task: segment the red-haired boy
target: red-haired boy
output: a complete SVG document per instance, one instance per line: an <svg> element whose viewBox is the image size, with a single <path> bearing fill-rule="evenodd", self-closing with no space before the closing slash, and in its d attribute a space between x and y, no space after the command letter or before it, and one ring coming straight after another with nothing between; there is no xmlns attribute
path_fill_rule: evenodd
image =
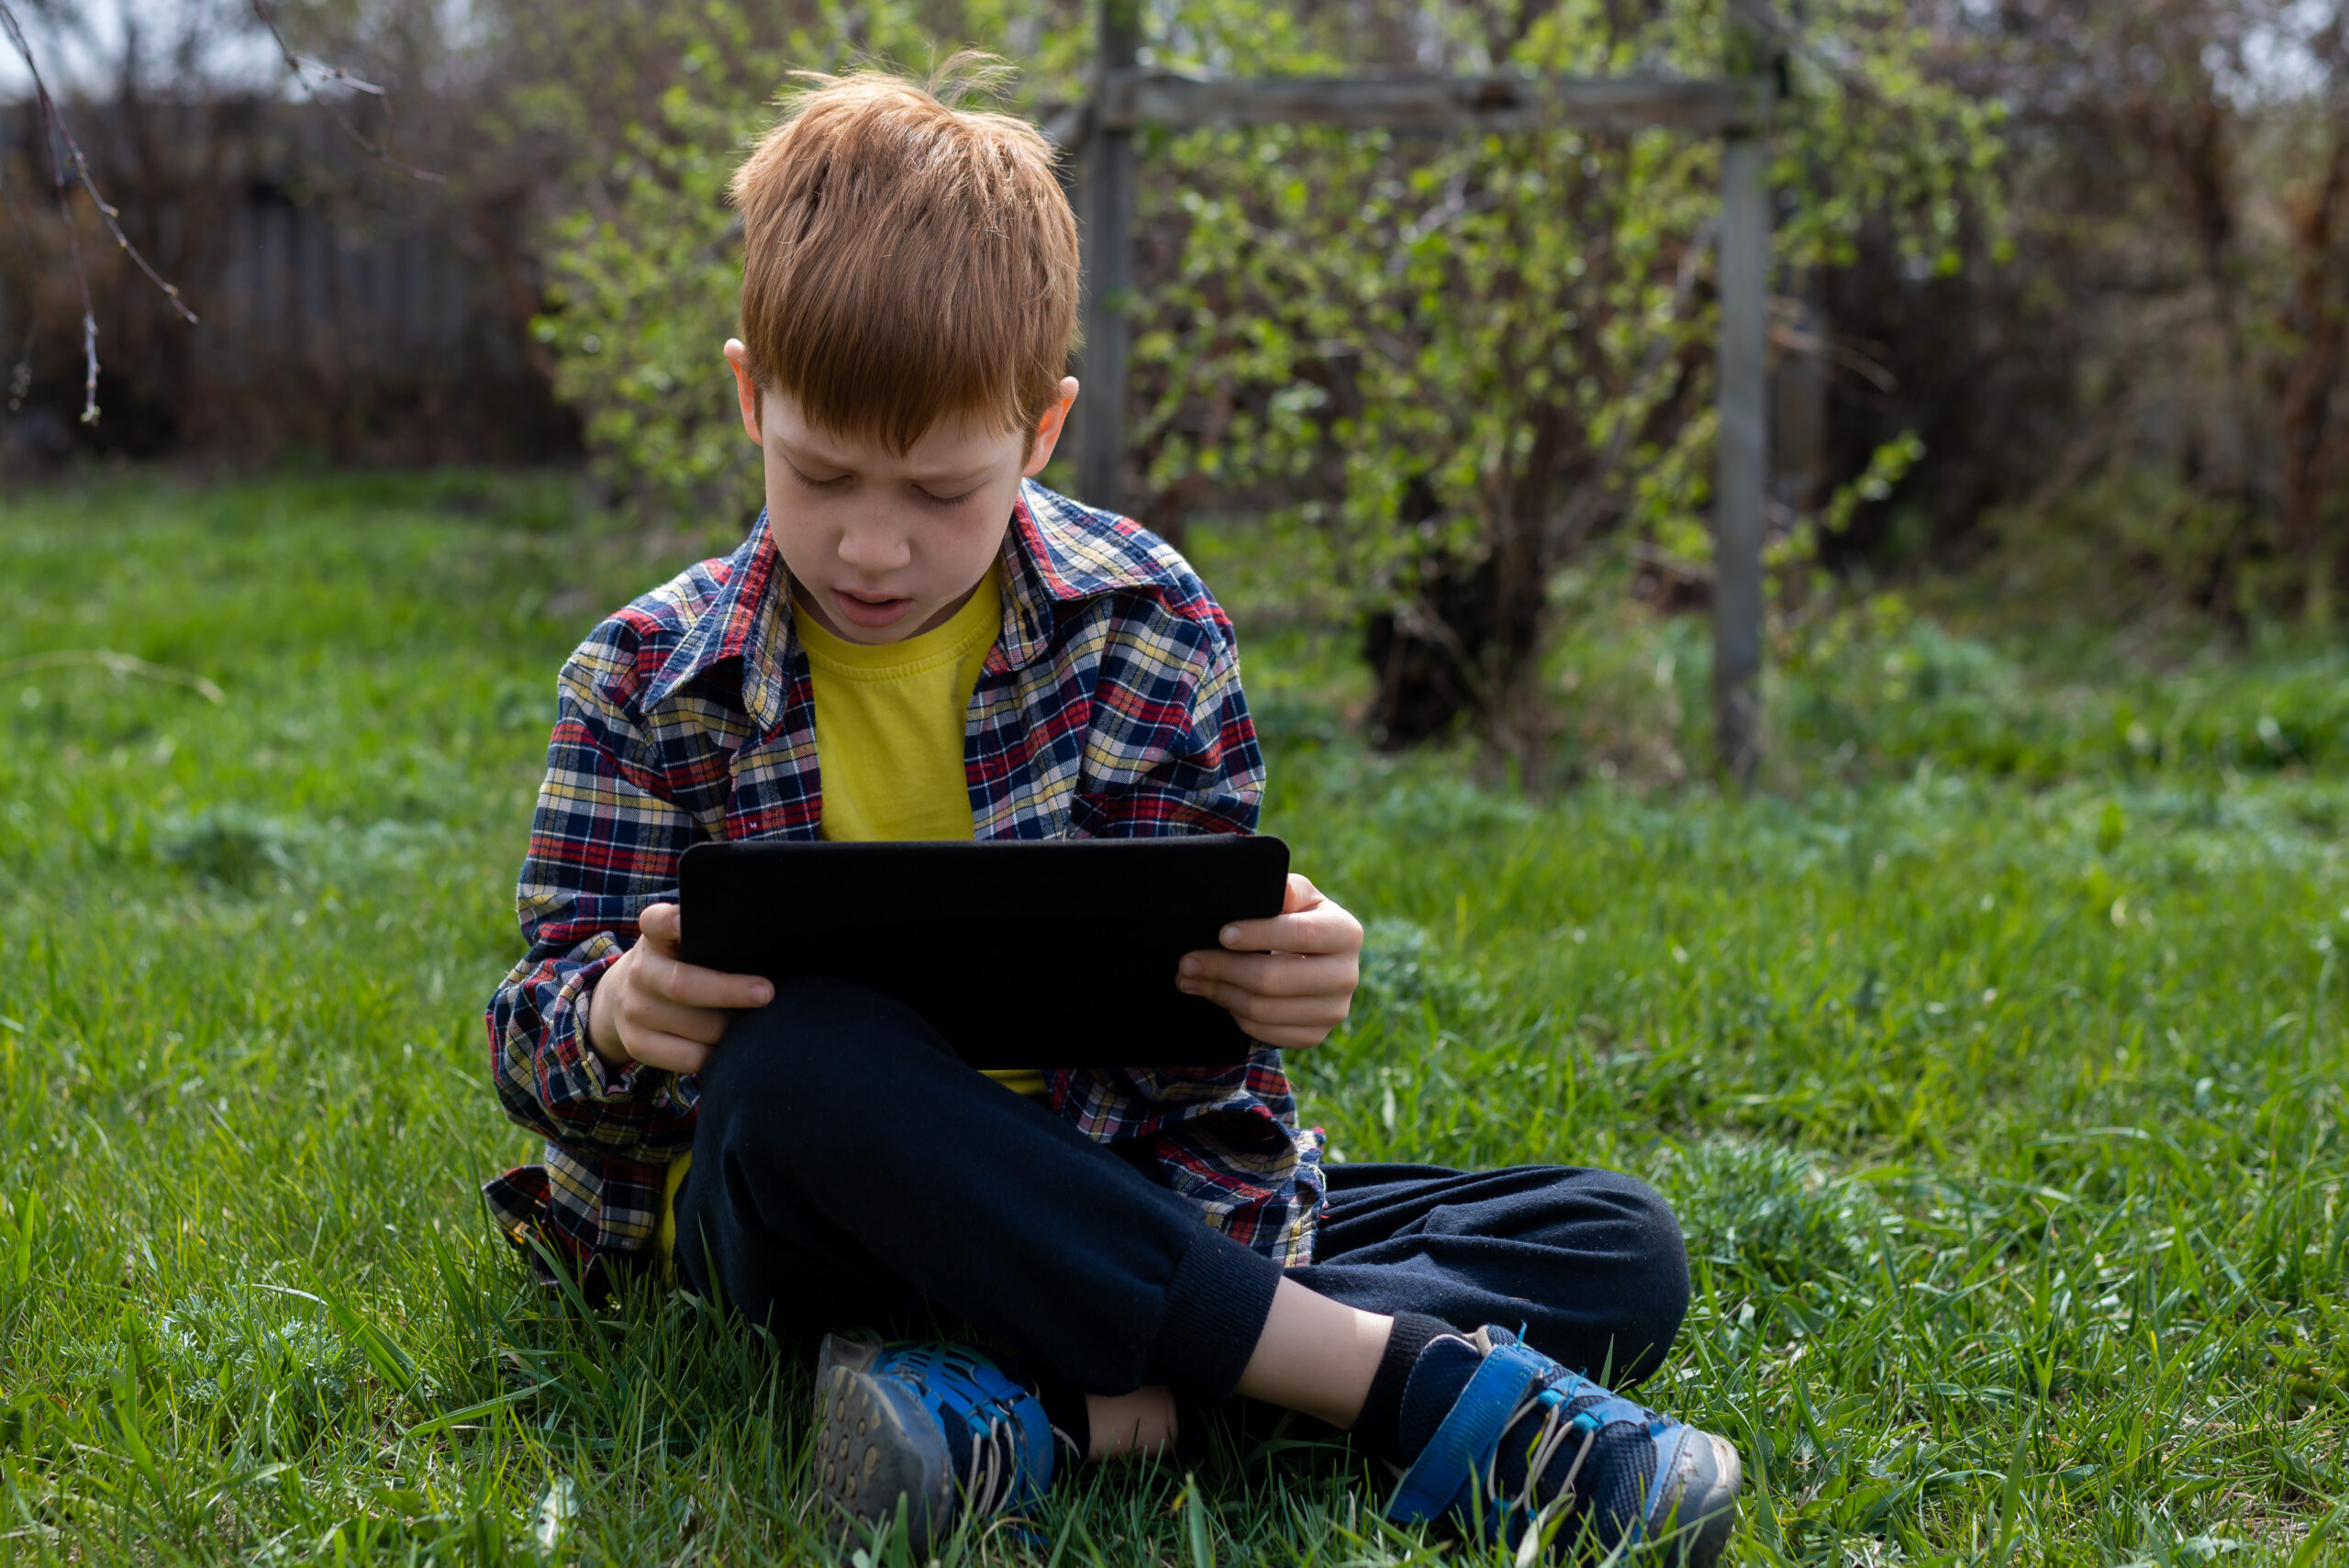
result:
<svg viewBox="0 0 2349 1568"><path fill-rule="evenodd" d="M733 183L745 230L742 338L726 343L746 433L763 454L766 511L731 557L701 562L602 623L568 662L518 904L529 948L489 1006L495 1078L508 1113L546 1138L544 1160L488 1184L493 1212L592 1271L671 1255L691 1287L788 1335L944 1313L1021 1351L1018 1375L968 1346L825 1339L818 1364L815 1487L852 1518L882 1521L906 1503L918 1554L956 1521L1030 1505L1069 1464L1199 1443L1199 1407L1245 1395L1323 1419L1404 1473L1389 1515L1602 1547L1664 1538L1697 1563L1713 1560L1733 1518L1739 1463L1727 1442L1632 1405L1584 1375L1644 1376L1666 1353L1687 1304L1687 1263L1669 1208L1637 1181L1589 1169L1321 1165L1319 1133L1299 1127L1278 1048L1310 1048L1344 1019L1357 976L1360 924L1299 875L1278 917L1236 923L1166 981L1224 1005L1264 1049L1231 1070L1052 1070L1053 1040L1035 1040L1035 1073L974 1072L909 1009L845 982L771 983L684 964L674 890L682 852L702 840L1044 838L1253 831L1264 780L1228 619L1188 564L1160 539L1038 485L1078 389L1064 373L1080 286L1076 230L1043 140L1019 120L951 107L916 84L867 73L815 89L755 148ZM1052 978L1053 931L993 929L980 906L954 912L1001 951L1003 1006Z"/></svg>

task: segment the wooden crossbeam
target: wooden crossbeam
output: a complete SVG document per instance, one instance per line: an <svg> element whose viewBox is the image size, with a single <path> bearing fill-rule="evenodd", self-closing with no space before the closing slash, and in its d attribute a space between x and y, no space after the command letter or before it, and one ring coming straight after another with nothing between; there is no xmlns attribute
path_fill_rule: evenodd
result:
<svg viewBox="0 0 2349 1568"><path fill-rule="evenodd" d="M1659 126L1708 136L1758 130L1768 121L1772 85L1765 79L1689 81L1655 78L1542 78L1513 75L1456 76L1405 74L1333 78L1219 79L1129 69L1107 75L1096 120L1098 128L1126 132L1146 124L1180 128L1290 122L1329 124L1358 128L1517 130L1574 128L1608 135Z"/></svg>
<svg viewBox="0 0 2349 1568"><path fill-rule="evenodd" d="M1760 670L1764 597L1761 550L1767 463L1765 328L1768 258L1767 133L1776 83L1767 75L1713 80L1399 74L1335 78L1207 79L1138 68L1139 17L1136 0L1101 0L1100 72L1094 103L1063 106L1044 117L1045 134L1064 150L1084 151L1083 201L1085 262L1084 375L1097 390L1078 410L1078 472L1084 499L1115 509L1121 505L1123 421L1130 326L1121 301L1130 281L1133 132L1146 125L1176 128L1298 123L1415 131L1577 129L1613 135L1657 127L1723 139L1718 386L1720 422L1715 485L1714 673L1717 750L1725 779L1741 785L1755 777L1762 742Z"/></svg>

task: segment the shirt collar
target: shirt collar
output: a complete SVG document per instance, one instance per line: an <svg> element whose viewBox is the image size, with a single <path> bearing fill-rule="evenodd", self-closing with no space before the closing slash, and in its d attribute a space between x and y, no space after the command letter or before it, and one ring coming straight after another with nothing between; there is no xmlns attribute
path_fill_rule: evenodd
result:
<svg viewBox="0 0 2349 1568"><path fill-rule="evenodd" d="M985 664L992 672L1021 671L1047 652L1056 629L1058 606L1091 599L1119 589L1152 585L1158 579L1136 551L1105 549L1093 537L1108 517L1029 481L1023 481L1001 549L1005 599L1003 630ZM661 703L695 678L729 659L741 661L743 706L762 735L780 725L787 699L787 670L797 649L790 611L789 581L763 510L751 535L729 560L727 580L671 654L644 696L647 708Z"/></svg>
<svg viewBox="0 0 2349 1568"><path fill-rule="evenodd" d="M750 536L728 561L726 575L718 592L691 625L645 693L643 703L648 709L668 700L677 690L718 664L732 658L741 661L743 706L761 734L770 732L780 720L784 705L782 662L790 647L789 578L774 545L763 509Z"/></svg>

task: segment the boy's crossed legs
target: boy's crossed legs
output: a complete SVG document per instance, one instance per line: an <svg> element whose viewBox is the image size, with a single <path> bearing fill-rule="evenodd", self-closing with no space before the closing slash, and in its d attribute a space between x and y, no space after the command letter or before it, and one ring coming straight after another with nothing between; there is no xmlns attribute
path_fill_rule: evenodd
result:
<svg viewBox="0 0 2349 1568"><path fill-rule="evenodd" d="M1639 1183L1607 1171L1530 1167L1470 1174L1412 1165L1332 1165L1313 1264L1287 1270L1205 1225L1198 1209L1063 1119L964 1067L915 1013L873 992L833 981L787 984L769 1006L740 1017L703 1074L693 1169L676 1197L678 1258L693 1284L785 1334L913 1320L931 1304L1031 1355L1057 1424L1092 1460L1155 1451L1180 1438L1176 1409L1243 1395L1346 1428L1378 1458L1416 1465L1397 1499L1404 1518L1475 1511L1514 1538L1552 1503L1570 1529L1591 1498L1625 1507L1626 1466L1638 1473L1632 1517L1582 1520L1609 1543L1644 1522L1684 1526L1692 1561L1709 1561L1725 1531L1738 1478L1728 1445L1629 1406L1564 1368L1626 1379L1654 1370L1673 1339L1687 1300L1679 1229L1659 1197ZM1503 1491L1523 1498L1512 1521Z"/></svg>

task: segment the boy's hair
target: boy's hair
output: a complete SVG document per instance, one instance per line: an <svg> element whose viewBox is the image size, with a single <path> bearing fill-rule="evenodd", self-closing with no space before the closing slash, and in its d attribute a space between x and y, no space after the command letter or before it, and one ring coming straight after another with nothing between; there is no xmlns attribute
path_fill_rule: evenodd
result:
<svg viewBox="0 0 2349 1568"><path fill-rule="evenodd" d="M1080 269L1076 222L1053 172L1054 152L1036 128L1008 115L957 109L942 100L990 83L999 73L985 57L964 52L948 61L927 86L872 69L840 78L808 75L815 86L785 103L785 117L758 140L729 187L745 228L741 328L754 385L788 391L812 423L845 434L883 439L902 454L943 416L963 415L1000 432L1033 431L1054 400L1075 334Z"/></svg>

